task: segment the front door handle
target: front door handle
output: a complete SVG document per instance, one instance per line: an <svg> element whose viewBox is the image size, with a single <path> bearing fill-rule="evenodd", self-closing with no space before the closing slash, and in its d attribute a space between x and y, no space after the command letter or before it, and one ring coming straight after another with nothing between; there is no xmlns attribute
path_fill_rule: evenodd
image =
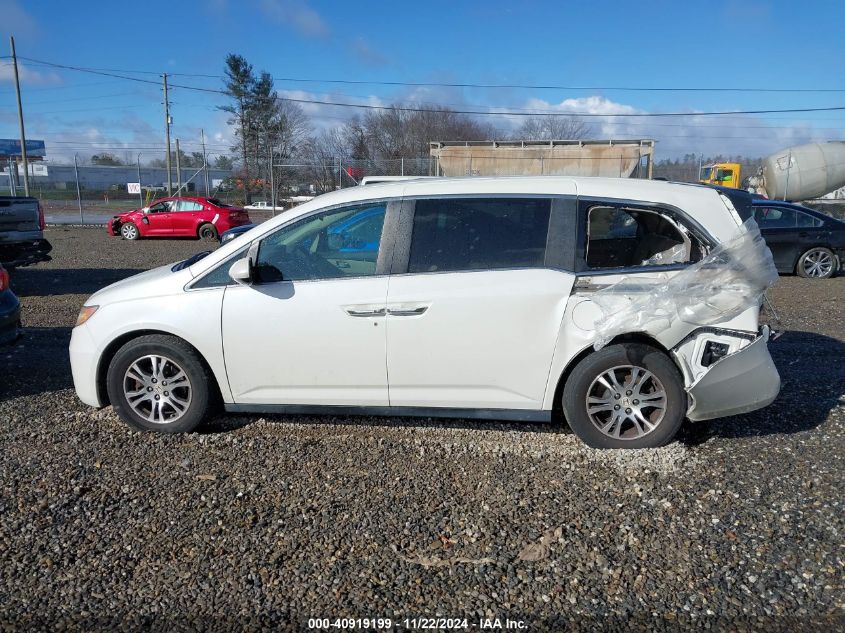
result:
<svg viewBox="0 0 845 633"><path fill-rule="evenodd" d="M421 306L413 308L387 308L387 314L393 316L413 316L420 315L426 312L428 306Z"/></svg>
<svg viewBox="0 0 845 633"><path fill-rule="evenodd" d="M373 309L364 309L346 308L345 310L349 316L356 317L376 317L385 315L385 308L381 308Z"/></svg>

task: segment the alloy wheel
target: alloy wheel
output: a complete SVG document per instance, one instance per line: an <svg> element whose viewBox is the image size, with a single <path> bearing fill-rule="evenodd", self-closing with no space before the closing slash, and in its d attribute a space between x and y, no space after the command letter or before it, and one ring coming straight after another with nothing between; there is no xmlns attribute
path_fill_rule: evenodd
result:
<svg viewBox="0 0 845 633"><path fill-rule="evenodd" d="M153 424L167 424L175 421L182 417L190 406L192 398L192 389L190 381L184 370L170 358L158 355L148 355L139 358L128 367L123 377L123 392L126 402L137 415Z"/></svg>
<svg viewBox="0 0 845 633"><path fill-rule="evenodd" d="M660 380L651 372L641 367L628 365L609 368L593 380L587 392L586 403L587 413L591 421L602 434L615 439L632 440L640 438L656 429L665 417L667 405L666 391Z"/></svg>
<svg viewBox="0 0 845 633"><path fill-rule="evenodd" d="M121 233L123 237L130 240L134 239L137 235L138 228L131 224L125 224L121 229Z"/></svg>
<svg viewBox="0 0 845 633"><path fill-rule="evenodd" d="M803 258L802 265L804 271L808 277L821 278L828 277L832 271L833 265L833 258L826 250L816 249L808 252Z"/></svg>

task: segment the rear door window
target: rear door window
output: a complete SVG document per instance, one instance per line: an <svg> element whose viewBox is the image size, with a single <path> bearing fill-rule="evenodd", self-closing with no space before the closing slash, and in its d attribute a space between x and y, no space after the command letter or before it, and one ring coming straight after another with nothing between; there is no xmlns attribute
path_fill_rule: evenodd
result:
<svg viewBox="0 0 845 633"><path fill-rule="evenodd" d="M596 269L666 265L691 262L701 250L687 232L681 230L678 224L659 212L611 205L594 205L588 209L588 236L586 258L588 268Z"/></svg>
<svg viewBox="0 0 845 633"><path fill-rule="evenodd" d="M807 228L822 226L822 221L808 214L797 210L784 207L755 207L755 220L761 229L788 228Z"/></svg>
<svg viewBox="0 0 845 633"><path fill-rule="evenodd" d="M540 267L544 265L551 206L551 200L537 198L465 199L433 199L416 201L409 257L408 273L417 273Z"/></svg>

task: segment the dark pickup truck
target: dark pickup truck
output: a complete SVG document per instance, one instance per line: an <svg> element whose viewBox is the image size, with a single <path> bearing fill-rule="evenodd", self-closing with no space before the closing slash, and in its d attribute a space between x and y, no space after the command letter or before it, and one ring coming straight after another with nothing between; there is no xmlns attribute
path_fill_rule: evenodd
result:
<svg viewBox="0 0 845 633"><path fill-rule="evenodd" d="M45 220L43 210L38 200L31 197L20 197L0 196L0 264L8 268L24 266L50 260L49 253L53 248L44 237Z"/></svg>

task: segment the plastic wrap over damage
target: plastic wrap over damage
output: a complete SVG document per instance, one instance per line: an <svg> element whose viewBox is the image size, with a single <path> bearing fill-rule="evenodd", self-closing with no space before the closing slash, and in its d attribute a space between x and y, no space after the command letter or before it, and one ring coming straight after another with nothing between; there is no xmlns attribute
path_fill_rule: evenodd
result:
<svg viewBox="0 0 845 633"><path fill-rule="evenodd" d="M595 323L596 338L594 344L596 351L605 346L617 335L633 332L655 332L663 330L678 320L700 326L713 325L734 318L752 306L759 305L765 291L777 281L778 277L771 253L765 243L754 220L749 218L738 230L734 237L716 247L702 259L679 272L663 273L647 279L629 279L596 291L591 298L601 311L601 316Z"/></svg>

